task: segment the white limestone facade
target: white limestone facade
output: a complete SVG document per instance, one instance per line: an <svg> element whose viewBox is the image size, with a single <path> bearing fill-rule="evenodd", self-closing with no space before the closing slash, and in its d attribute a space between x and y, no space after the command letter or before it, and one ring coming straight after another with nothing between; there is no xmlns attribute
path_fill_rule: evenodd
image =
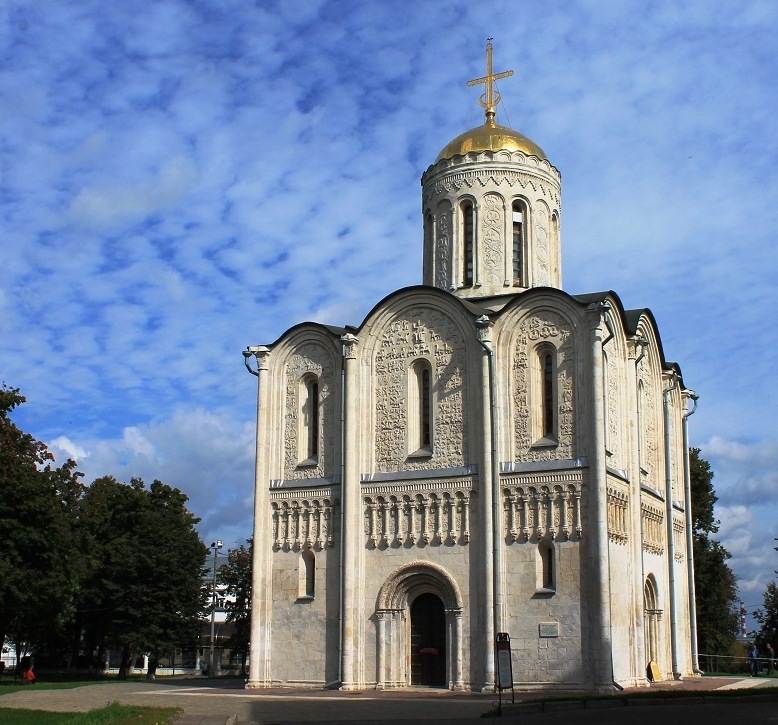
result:
<svg viewBox="0 0 778 725"><path fill-rule="evenodd" d="M258 378L253 597L249 687L302 686L381 689L423 685L461 689L493 689L496 676L495 634L510 635L513 678L516 688L611 693L617 686L646 684L646 663L654 661L665 679L692 674L695 664L685 423L691 397L677 365L665 359L656 324L649 310L625 310L615 292L571 296L561 289L560 176L537 145L515 132L496 125L487 107L486 123L452 141L423 176L424 285L401 289L379 302L359 326L296 325L272 344L247 348L246 364Z"/></svg>

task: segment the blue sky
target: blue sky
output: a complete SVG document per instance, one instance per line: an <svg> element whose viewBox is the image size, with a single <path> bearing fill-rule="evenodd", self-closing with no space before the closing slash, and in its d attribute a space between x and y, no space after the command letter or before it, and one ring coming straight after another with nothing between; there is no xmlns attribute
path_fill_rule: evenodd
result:
<svg viewBox="0 0 778 725"><path fill-rule="evenodd" d="M778 4L765 0L511 2L314 0L297 1L171 0L7 2L0 9L0 228L2 232L0 291L0 377L29 398L15 420L50 446L60 460L73 455L87 476L159 478L186 491L207 540L218 537L232 547L250 535L255 389L240 354L245 345L267 343L300 320L358 325L377 300L397 288L421 282L420 175L450 139L483 120L475 91L464 83L483 74L485 39L494 36L495 69L516 71L499 85L504 101L497 119L536 140L563 175L563 287L573 294L614 289L628 308L650 307L658 320L666 356L681 363L686 383L701 394L698 412L690 419L691 439L714 466L721 540L730 551L746 605L757 605L778 564L773 538L778 535L778 426L775 238L778 221Z"/></svg>

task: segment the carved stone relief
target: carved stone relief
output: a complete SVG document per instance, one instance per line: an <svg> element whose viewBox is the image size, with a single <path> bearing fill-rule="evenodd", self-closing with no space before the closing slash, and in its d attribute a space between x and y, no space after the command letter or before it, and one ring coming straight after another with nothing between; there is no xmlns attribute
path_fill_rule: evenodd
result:
<svg viewBox="0 0 778 725"><path fill-rule="evenodd" d="M299 499L279 500L271 502L271 521L273 546L274 550L290 550L319 549L333 546L335 542L334 533L334 524L337 508L340 503L336 500L310 498L312 499Z"/></svg>
<svg viewBox="0 0 778 725"><path fill-rule="evenodd" d="M472 500L475 492L467 489L449 489L421 492L398 492L381 495L372 495L364 497L364 531L369 548L403 547L450 544L467 544L470 540L470 523L472 519Z"/></svg>
<svg viewBox="0 0 778 725"><path fill-rule="evenodd" d="M284 478L295 479L324 477L333 473L332 453L334 449L335 402L333 392L333 363L331 355L319 345L314 343L306 343L293 355L287 364L286 370L284 458ZM318 458L315 465L300 466L303 457L298 438L300 427L302 379L308 373L314 374L319 380L319 402L320 408Z"/></svg>
<svg viewBox="0 0 778 725"><path fill-rule="evenodd" d="M434 198L458 192L462 189L473 190L483 189L489 185L500 186L504 184L510 187L518 187L526 191L530 189L535 193L531 196L539 195L547 199L555 208L559 208L560 198L558 185L547 180L529 173L505 170L498 171L492 170L473 170L450 172L435 181L434 185L425 186L424 197L424 203L429 205Z"/></svg>
<svg viewBox="0 0 778 725"><path fill-rule="evenodd" d="M608 429L608 449L613 456L612 464L619 466L622 462L619 417L620 386L619 370L615 354L607 355L607 395L608 407L606 412Z"/></svg>
<svg viewBox="0 0 778 725"><path fill-rule="evenodd" d="M581 487L579 482L574 483L545 485L523 485L503 488L503 532L507 542L535 542L545 539L563 541L582 538Z"/></svg>
<svg viewBox="0 0 778 725"><path fill-rule="evenodd" d="M375 458L378 471L422 470L462 466L468 462L465 411L467 407L467 396L465 384L465 343L459 330L451 318L440 312L421 307L410 310L390 323L385 330L375 356L376 423L375 434ZM432 453L428 456L418 457L408 456L407 426L409 366L417 358L429 359L432 369Z"/></svg>
<svg viewBox="0 0 778 725"><path fill-rule="evenodd" d="M498 194L485 194L483 201L483 210L481 215L482 227L481 233L482 247L483 274L485 285L501 285L504 276L503 263L504 241L504 207L502 199Z"/></svg>
<svg viewBox="0 0 778 725"><path fill-rule="evenodd" d="M642 428L640 435L643 442L643 455L641 459L642 476L648 484L655 488L659 488L657 478L657 404L656 391L651 373L649 358L644 358L638 368L639 381L642 381L643 395L641 420Z"/></svg>
<svg viewBox="0 0 778 725"><path fill-rule="evenodd" d="M515 461L522 462L576 458L577 453L575 442L574 401L575 391L574 387L575 351L571 325L559 315L550 311L540 316L527 317L521 324L513 362L513 399L515 414ZM533 406L539 406L541 401L532 399L533 390L532 381L534 355L538 344L549 343L556 347L558 445L532 448L537 436L533 428ZM540 397L539 381L534 395Z"/></svg>
<svg viewBox="0 0 778 725"><path fill-rule="evenodd" d="M661 504L642 498L641 503L642 531L643 540L642 541L643 549L651 553L660 554L664 552L664 511Z"/></svg>
<svg viewBox="0 0 778 725"><path fill-rule="evenodd" d="M607 522L609 539L614 543L623 544L628 541L629 519L629 497L627 491L615 486L607 486L607 497L608 517Z"/></svg>
<svg viewBox="0 0 778 725"><path fill-rule="evenodd" d="M547 206L543 202L537 204L535 233L536 243L534 252L534 286L548 286L550 281L549 264L549 215Z"/></svg>
<svg viewBox="0 0 778 725"><path fill-rule="evenodd" d="M437 231L435 253L435 286L441 289L447 289L453 282L450 275L451 265L451 236L450 232L451 222L451 204L443 201L437 208Z"/></svg>

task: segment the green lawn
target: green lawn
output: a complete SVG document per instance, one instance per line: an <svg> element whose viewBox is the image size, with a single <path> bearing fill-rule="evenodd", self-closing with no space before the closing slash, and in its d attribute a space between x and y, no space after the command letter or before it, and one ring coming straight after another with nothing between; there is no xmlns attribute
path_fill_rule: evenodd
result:
<svg viewBox="0 0 778 725"><path fill-rule="evenodd" d="M0 721L6 725L131 725L168 725L183 712L180 708L173 708L134 706L112 703L107 706L85 713L64 713L22 709L0 708Z"/></svg>

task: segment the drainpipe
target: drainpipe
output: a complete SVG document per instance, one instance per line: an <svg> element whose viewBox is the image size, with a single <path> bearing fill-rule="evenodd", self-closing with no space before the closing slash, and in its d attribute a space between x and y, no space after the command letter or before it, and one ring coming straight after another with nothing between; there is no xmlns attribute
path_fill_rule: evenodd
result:
<svg viewBox="0 0 778 725"><path fill-rule="evenodd" d="M670 393L677 387L679 382L677 373L673 371L670 376L670 386L663 391L665 438L665 470L666 484L665 493L667 542L671 641L672 672L674 680L682 680L682 675L678 663L677 616L675 579L675 552L673 522L672 478Z"/></svg>
<svg viewBox="0 0 778 725"><path fill-rule="evenodd" d="M488 427L490 442L490 456L485 460L486 464L482 481L490 485L491 492L484 491L483 501L486 509L490 503L491 513L491 522L486 510L484 519L487 549L491 547L491 559L487 556L485 563L487 567L487 585L488 583L488 569L491 568L491 592L492 618L491 627L487 626L487 649L486 686L496 683L496 674L494 658L494 645L496 633L502 631L501 626L502 591L501 582L502 561L500 539L500 527L501 515L498 452L496 430L496 409L494 371L494 352L491 346L492 339L491 334L493 323L485 314L476 320L477 334L477 341L486 352L487 364L486 375L482 377L482 388L488 388L488 396L482 396L485 405L488 397L489 420ZM490 593L487 586L487 605Z"/></svg>
<svg viewBox="0 0 778 725"><path fill-rule="evenodd" d="M684 461L685 526L687 557L687 570L691 639L693 672L698 675L705 674L700 670L697 634L696 599L693 548L693 528L691 498L690 463L689 447L688 418L696 412L699 397L696 392L690 389L683 389L684 402L691 399L693 408L684 410L682 421Z"/></svg>

